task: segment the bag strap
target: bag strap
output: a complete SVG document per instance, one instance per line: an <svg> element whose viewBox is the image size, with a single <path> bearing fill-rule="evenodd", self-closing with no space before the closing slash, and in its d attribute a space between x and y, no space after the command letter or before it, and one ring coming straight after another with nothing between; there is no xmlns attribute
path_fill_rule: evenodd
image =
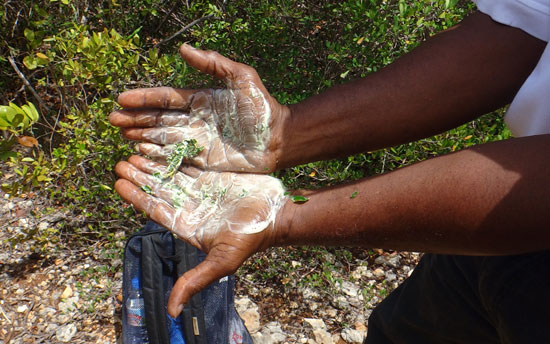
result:
<svg viewBox="0 0 550 344"><path fill-rule="evenodd" d="M170 343L170 338L168 332L169 324L167 323L166 310L164 303L163 268L163 264L156 251L156 240L153 239L161 237L159 235L142 236L142 255L141 257L142 287L145 304L147 332L149 337L150 344L159 344Z"/></svg>
<svg viewBox="0 0 550 344"><path fill-rule="evenodd" d="M187 344L207 344L207 337L203 303L201 293L197 293L192 297L184 307L182 312L185 340ZM180 276L188 270L193 268L200 263L197 249L189 244L179 239L174 239L176 256L181 257L176 267L177 276Z"/></svg>

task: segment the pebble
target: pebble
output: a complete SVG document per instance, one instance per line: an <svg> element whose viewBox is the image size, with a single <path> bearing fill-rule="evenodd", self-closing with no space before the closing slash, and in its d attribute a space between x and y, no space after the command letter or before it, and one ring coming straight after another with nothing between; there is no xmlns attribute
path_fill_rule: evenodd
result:
<svg viewBox="0 0 550 344"><path fill-rule="evenodd" d="M380 269L382 268L378 268L374 270L373 273L374 276L380 278L378 277L383 277L385 274L384 270Z"/></svg>
<svg viewBox="0 0 550 344"><path fill-rule="evenodd" d="M73 291L70 286L66 286L66 287L62 293L61 296L62 299L66 299L72 296L73 295Z"/></svg>
<svg viewBox="0 0 550 344"><path fill-rule="evenodd" d="M259 331L260 327L260 320L259 309L257 305L247 297L243 297L234 300L236 310L239 314L245 323L245 325L250 333L255 333Z"/></svg>
<svg viewBox="0 0 550 344"><path fill-rule="evenodd" d="M70 342L72 338L73 338L77 331L76 325L75 325L71 323L71 324L66 325L59 328L56 332L56 338L61 342Z"/></svg>
<svg viewBox="0 0 550 344"><path fill-rule="evenodd" d="M16 311L19 313L23 313L27 311L28 310L28 306L25 304L23 305L21 305L17 307Z"/></svg>
<svg viewBox="0 0 550 344"><path fill-rule="evenodd" d="M343 340L347 343L363 343L365 337L365 333L363 333L357 330L349 328L346 328L341 332L341 336Z"/></svg>
<svg viewBox="0 0 550 344"><path fill-rule="evenodd" d="M393 272L387 271L385 274L385 279L388 281L393 281L397 279L396 273L395 275Z"/></svg>
<svg viewBox="0 0 550 344"><path fill-rule="evenodd" d="M350 297L357 297L359 291L359 287L354 284L351 282L347 281L343 281L340 288L341 288L341 291L346 295Z"/></svg>

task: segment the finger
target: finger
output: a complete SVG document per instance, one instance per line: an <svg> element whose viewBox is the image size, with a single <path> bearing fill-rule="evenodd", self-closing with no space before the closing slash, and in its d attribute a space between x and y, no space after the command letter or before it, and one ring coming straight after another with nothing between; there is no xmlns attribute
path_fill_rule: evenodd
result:
<svg viewBox="0 0 550 344"><path fill-rule="evenodd" d="M173 206L173 201L175 190L172 189L163 185L161 178L153 176L152 174L145 173L130 163L122 161L115 166L115 172L121 177L131 182L144 190L143 187L147 187L150 194L165 201L171 206Z"/></svg>
<svg viewBox="0 0 550 344"><path fill-rule="evenodd" d="M166 166L137 155L132 155L128 160L129 163L147 174L152 174L156 172L160 172L162 174L166 174L167 169ZM181 168L179 173L178 173L173 177L178 185L192 188L197 181L196 179L199 177L202 171L196 168L190 166ZM115 169L116 172L116 166Z"/></svg>
<svg viewBox="0 0 550 344"><path fill-rule="evenodd" d="M160 87L158 88L144 88L127 91L120 94L117 101L124 108L150 108L173 109L186 109L192 101L194 94L198 91L183 89L177 89L169 87Z"/></svg>
<svg viewBox="0 0 550 344"><path fill-rule="evenodd" d="M144 141L157 144L165 145L178 143L191 138L196 139L198 145L204 147L209 144L210 138L210 132L207 126L202 126L198 127L166 127L144 128L123 128L122 132L121 132L124 137L131 140Z"/></svg>
<svg viewBox="0 0 550 344"><path fill-rule="evenodd" d="M221 79L234 79L239 76L248 75L253 71L255 76L255 71L249 66L231 60L213 51L207 51L194 48L184 43L180 48L179 52L182 57L187 63L200 71Z"/></svg>
<svg viewBox="0 0 550 344"><path fill-rule="evenodd" d="M136 147L138 151L142 154L147 156L155 160L161 159L165 160L170 154L172 150L166 147L167 146L162 146L151 143L141 143L136 145Z"/></svg>
<svg viewBox="0 0 550 344"><path fill-rule="evenodd" d="M177 317L181 312L184 305L190 300L192 296L196 294L212 283L217 281L221 278L232 274L236 269L229 267L217 260L212 260L209 254L206 259L194 268L188 271L178 279L171 292L168 302L168 312L173 317Z"/></svg>
<svg viewBox="0 0 550 344"><path fill-rule="evenodd" d="M120 179L115 182L115 189L124 200L134 206L137 210L145 212L146 215L154 221L169 229L173 229L173 223L175 216L175 210L165 202L144 192L134 184L128 180L124 179Z"/></svg>
<svg viewBox="0 0 550 344"><path fill-rule="evenodd" d="M148 109L141 110L117 110L110 114L109 120L112 125L124 128L133 127L156 127L179 126L183 126L188 125L189 121L188 114L181 111L172 111Z"/></svg>

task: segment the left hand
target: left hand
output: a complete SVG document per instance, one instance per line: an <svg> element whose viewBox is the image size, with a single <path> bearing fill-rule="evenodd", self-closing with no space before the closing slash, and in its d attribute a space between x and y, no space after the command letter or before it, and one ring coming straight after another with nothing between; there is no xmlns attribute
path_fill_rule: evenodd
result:
<svg viewBox="0 0 550 344"><path fill-rule="evenodd" d="M221 89L178 89L167 87L131 90L121 94L117 100L124 109L113 112L110 117L111 124L121 127L125 138L144 142L137 145L140 152L158 161L163 161L169 156L175 144L190 139L195 139L203 151L197 156L185 162L205 170L243 172L268 173L275 171L282 148L283 130L289 111L288 107L281 105L269 94L256 71L250 66L233 61L215 52L196 49L184 44L180 49L180 53L187 63L200 71L224 80L226 87Z"/></svg>
<svg viewBox="0 0 550 344"><path fill-rule="evenodd" d="M114 186L121 197L151 218L194 246L208 253L205 260L179 278L171 293L168 308L171 315L175 317L180 313L182 305L203 288L222 277L234 273L246 259L256 252L270 247L274 242L274 223L276 215L285 202L284 190L281 181L267 175L207 172L191 167L184 168L168 180L162 179L167 167L139 156L132 156L128 162L117 163L116 172L121 177Z"/></svg>

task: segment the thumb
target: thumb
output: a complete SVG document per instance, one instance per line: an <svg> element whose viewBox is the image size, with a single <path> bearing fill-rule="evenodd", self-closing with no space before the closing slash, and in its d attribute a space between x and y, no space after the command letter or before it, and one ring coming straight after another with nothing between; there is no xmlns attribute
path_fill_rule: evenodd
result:
<svg viewBox="0 0 550 344"><path fill-rule="evenodd" d="M192 269L183 274L176 282L170 294L168 302L168 313L175 319L181 312L185 304L190 300L192 296L196 294L213 282L214 282L225 276L231 275L235 271L226 267L218 261L211 260L210 261L208 255L205 260Z"/></svg>
<svg viewBox="0 0 550 344"><path fill-rule="evenodd" d="M194 48L184 43L179 50L181 56L188 64L202 72L213 76L220 79L234 79L239 76L244 75L249 75L250 70L253 70L253 68L244 64L233 61L214 51L207 51Z"/></svg>

